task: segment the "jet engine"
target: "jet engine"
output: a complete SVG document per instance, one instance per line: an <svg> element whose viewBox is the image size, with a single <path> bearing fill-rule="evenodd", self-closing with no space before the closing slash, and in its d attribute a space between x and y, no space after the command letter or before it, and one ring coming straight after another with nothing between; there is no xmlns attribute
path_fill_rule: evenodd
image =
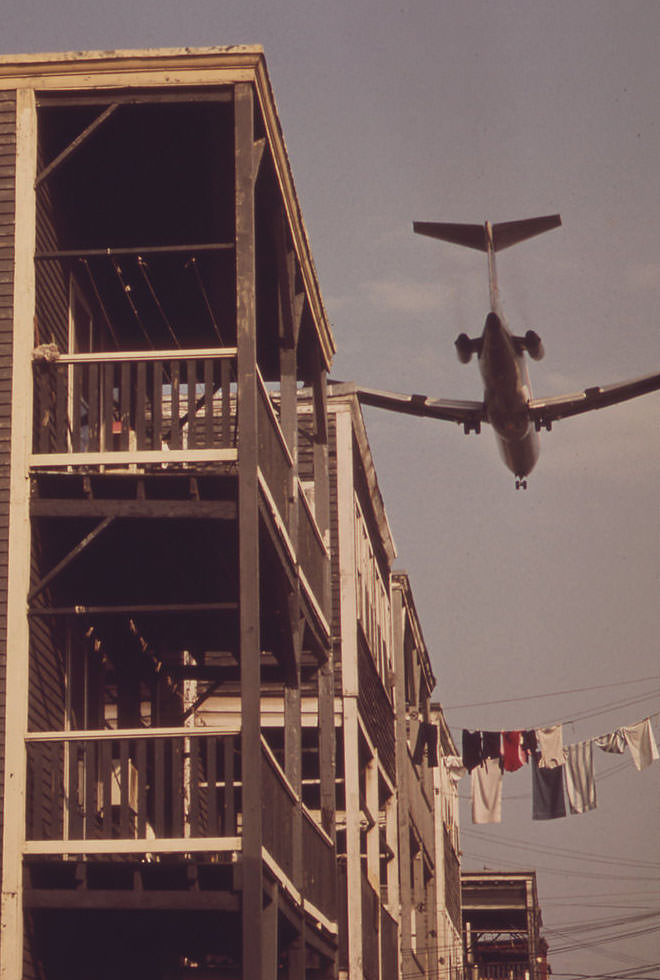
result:
<svg viewBox="0 0 660 980"><path fill-rule="evenodd" d="M542 359L544 355L544 348L541 339L537 333L532 330L528 330L524 336L525 348L532 359L537 361Z"/></svg>
<svg viewBox="0 0 660 980"><path fill-rule="evenodd" d="M473 344L467 334L462 333L456 338L455 345L458 358L461 363L466 364L471 360L473 349Z"/></svg>

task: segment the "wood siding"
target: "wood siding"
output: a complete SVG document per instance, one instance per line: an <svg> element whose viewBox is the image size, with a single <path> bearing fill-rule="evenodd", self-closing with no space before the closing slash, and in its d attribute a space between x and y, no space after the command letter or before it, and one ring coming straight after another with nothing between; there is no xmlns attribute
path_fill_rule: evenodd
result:
<svg viewBox="0 0 660 980"><path fill-rule="evenodd" d="M7 615L8 547L11 401L14 240L16 123L16 107L15 92L0 92L0 800L4 799L4 765ZM0 806L0 870L2 866L2 826L3 814Z"/></svg>

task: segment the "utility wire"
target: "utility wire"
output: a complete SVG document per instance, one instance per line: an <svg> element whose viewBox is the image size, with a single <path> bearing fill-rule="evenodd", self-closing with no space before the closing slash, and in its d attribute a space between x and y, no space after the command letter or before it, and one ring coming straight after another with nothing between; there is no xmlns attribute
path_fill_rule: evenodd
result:
<svg viewBox="0 0 660 980"><path fill-rule="evenodd" d="M511 837L490 835L485 832L465 829L461 831L461 835L465 834L469 837L476 837L481 841L491 844L500 844L534 851L555 856L565 856L572 860L580 860L605 864L609 866L614 864L632 867L647 868L652 866L660 868L660 862L650 862L639 860L614 857L602 853L585 851L568 848L551 846L546 847L537 845L532 842Z"/></svg>
<svg viewBox="0 0 660 980"><path fill-rule="evenodd" d="M456 705L443 705L443 710L450 710L519 702L523 702L568 694L581 693L621 686L635 684L653 680L660 680L660 675L653 675L653 676L642 678L601 685L594 685L589 687L569 689L541 694L487 701Z"/></svg>

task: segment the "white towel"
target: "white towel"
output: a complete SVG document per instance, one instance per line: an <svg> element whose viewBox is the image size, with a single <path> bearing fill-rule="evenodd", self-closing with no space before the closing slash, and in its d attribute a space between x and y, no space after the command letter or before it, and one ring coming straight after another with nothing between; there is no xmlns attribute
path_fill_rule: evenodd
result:
<svg viewBox="0 0 660 980"><path fill-rule="evenodd" d="M473 769L471 775L472 810L472 822L477 824L500 823L502 811L501 807L503 774L498 760L486 760L479 766Z"/></svg>
<svg viewBox="0 0 660 980"><path fill-rule="evenodd" d="M627 743L637 770L642 770L659 758L658 748L651 728L650 717L634 725L622 728Z"/></svg>

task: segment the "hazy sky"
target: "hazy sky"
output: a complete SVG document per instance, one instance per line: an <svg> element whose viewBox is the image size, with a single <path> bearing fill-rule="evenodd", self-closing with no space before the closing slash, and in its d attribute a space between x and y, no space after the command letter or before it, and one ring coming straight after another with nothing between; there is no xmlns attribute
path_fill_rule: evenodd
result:
<svg viewBox="0 0 660 980"><path fill-rule="evenodd" d="M478 369L457 362L452 344L458 332L480 333L488 302L485 256L412 235L412 220L501 221L560 211L564 227L502 254L498 265L504 307L515 333L533 328L543 337L547 358L531 370L535 395L557 394L660 370L660 4L655 0L261 0L118 0L105 4L79 0L4 0L0 49L5 53L240 43L263 43L325 301L338 346L333 376L367 385L450 397L479 398ZM513 476L500 464L491 432L465 437L456 425L365 412L371 444L399 554L398 565L409 572L438 683L436 693L458 738L462 727L504 729L566 720L567 743L631 723L660 709L660 394L628 404L560 423L543 435L541 456L526 492L515 492ZM466 868L537 867L545 927L554 975L658 977L660 956L660 762L641 773L598 752L598 811L546 823L532 822L528 771L506 779L502 827L473 828L465 808L463 846ZM612 935L643 932L611 943Z"/></svg>

